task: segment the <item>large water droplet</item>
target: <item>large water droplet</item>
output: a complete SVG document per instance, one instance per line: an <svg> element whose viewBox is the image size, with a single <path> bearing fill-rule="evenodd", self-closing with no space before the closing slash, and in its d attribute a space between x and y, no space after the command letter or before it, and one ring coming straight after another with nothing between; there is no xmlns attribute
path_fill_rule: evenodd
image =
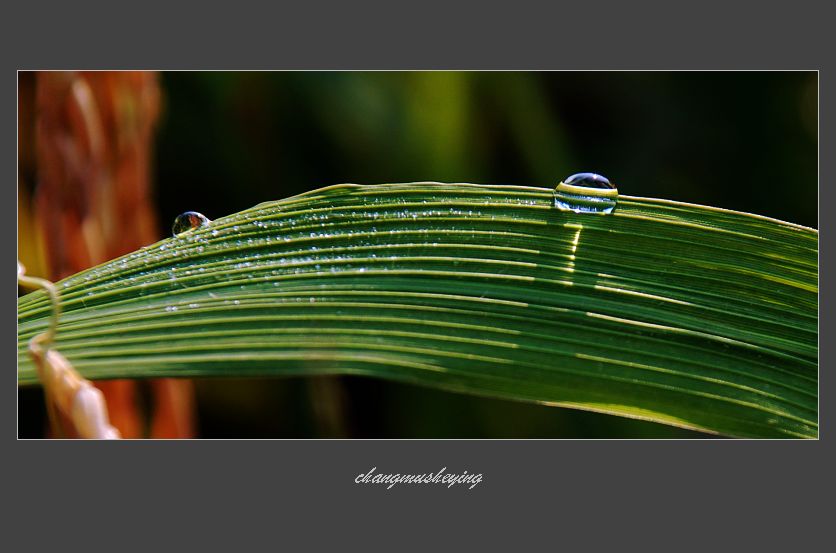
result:
<svg viewBox="0 0 836 553"><path fill-rule="evenodd" d="M555 205L558 209L580 213L611 213L618 203L618 192L615 186L604 176L593 173L577 173L563 180L556 188L554 193L555 199Z"/></svg>
<svg viewBox="0 0 836 553"><path fill-rule="evenodd" d="M206 217L200 213L192 211L187 211L177 216L173 224L172 231L174 236L178 236L186 232L209 224L211 221Z"/></svg>

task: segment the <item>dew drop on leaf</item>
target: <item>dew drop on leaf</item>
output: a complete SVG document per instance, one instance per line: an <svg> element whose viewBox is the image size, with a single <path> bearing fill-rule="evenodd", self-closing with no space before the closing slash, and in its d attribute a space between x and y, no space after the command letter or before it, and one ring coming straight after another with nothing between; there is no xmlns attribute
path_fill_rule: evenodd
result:
<svg viewBox="0 0 836 553"><path fill-rule="evenodd" d="M611 213L617 205L618 197L618 190L606 177L593 173L577 173L568 177L558 184L554 193L556 208L565 211L572 211L576 213Z"/></svg>
<svg viewBox="0 0 836 553"><path fill-rule="evenodd" d="M172 230L174 237L179 236L187 232L209 224L211 221L205 216L200 213L192 211L187 211L177 216L173 224Z"/></svg>

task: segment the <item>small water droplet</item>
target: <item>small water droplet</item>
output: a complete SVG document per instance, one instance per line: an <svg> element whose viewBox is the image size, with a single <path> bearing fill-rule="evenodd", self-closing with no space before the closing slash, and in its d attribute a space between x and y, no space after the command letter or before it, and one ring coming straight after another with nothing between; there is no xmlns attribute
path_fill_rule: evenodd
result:
<svg viewBox="0 0 836 553"><path fill-rule="evenodd" d="M174 237L181 235L186 232L207 225L212 222L206 217L198 212L188 211L177 216L173 224L172 230Z"/></svg>
<svg viewBox="0 0 836 553"><path fill-rule="evenodd" d="M572 211L576 213L611 213L618 203L618 190L606 177L593 173L577 173L563 180L556 188L554 194L556 208L565 211Z"/></svg>

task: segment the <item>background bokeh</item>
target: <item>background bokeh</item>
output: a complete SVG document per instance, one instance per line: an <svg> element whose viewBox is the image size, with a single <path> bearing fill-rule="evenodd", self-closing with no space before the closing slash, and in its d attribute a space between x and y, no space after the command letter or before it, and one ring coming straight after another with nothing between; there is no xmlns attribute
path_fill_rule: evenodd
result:
<svg viewBox="0 0 836 553"><path fill-rule="evenodd" d="M818 84L816 72L161 72L162 108L157 133L153 179L161 235L167 235L176 214L193 209L213 219L260 203L332 184L434 181L553 186L563 177L582 170L602 173L617 185L622 194L666 198L752 212L817 228L817 132ZM429 437L452 438L515 437L700 437L704 435L655 424L582 412L449 393L365 378L340 378L248 380L201 380L196 382L197 426L200 437Z"/></svg>

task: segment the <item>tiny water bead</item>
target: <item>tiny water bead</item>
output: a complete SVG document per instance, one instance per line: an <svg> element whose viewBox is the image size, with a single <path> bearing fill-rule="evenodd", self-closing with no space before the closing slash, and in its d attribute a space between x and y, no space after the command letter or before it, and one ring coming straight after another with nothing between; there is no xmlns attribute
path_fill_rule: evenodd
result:
<svg viewBox="0 0 836 553"><path fill-rule="evenodd" d="M555 200L555 205L558 209L578 213L611 213L618 203L618 190L606 177L593 173L578 173L570 176L559 183L554 192Z"/></svg>
<svg viewBox="0 0 836 553"><path fill-rule="evenodd" d="M173 224L172 230L174 237L181 235L186 232L207 225L212 222L207 217L200 213L192 211L187 211L177 216Z"/></svg>

